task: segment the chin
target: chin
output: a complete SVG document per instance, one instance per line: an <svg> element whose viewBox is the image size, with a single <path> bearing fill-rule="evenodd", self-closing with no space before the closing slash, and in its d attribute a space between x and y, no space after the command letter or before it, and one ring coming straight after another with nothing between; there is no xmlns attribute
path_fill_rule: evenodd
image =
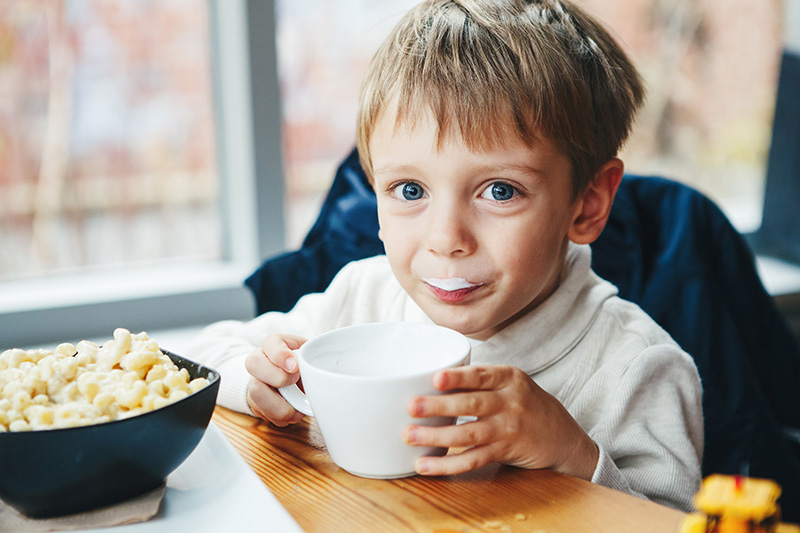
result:
<svg viewBox="0 0 800 533"><path fill-rule="evenodd" d="M454 317L452 313L441 313L437 316L433 314L429 315L434 322L438 325L444 327L454 330L466 336L478 339L488 338L491 335L486 334L488 327L486 323L471 320L467 317L461 319Z"/></svg>
<svg viewBox="0 0 800 533"><path fill-rule="evenodd" d="M454 330L466 336L478 339L485 339L492 335L486 332L491 331L493 327L487 320L486 313L479 310L475 304L462 305L446 304L434 298L428 291L424 290L412 296L423 311L435 324Z"/></svg>

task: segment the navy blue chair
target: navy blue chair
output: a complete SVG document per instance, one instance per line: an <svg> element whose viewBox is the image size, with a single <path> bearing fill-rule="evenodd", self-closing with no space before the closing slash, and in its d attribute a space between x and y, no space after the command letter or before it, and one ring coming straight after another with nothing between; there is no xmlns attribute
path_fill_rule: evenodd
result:
<svg viewBox="0 0 800 533"><path fill-rule="evenodd" d="M594 271L617 286L620 296L642 306L695 360L704 385L705 445L702 474L747 472L751 476L775 479L784 488L781 502L785 520L800 521L800 448L789 438L787 428L800 428L800 346L760 281L751 249L714 203L692 188L670 180L626 175L622 181L605 231L592 246ZM379 238L375 196L353 151L341 164L318 218L300 249L268 260L245 281L255 296L258 314L271 310L288 311L302 294L322 291L345 263L384 252Z"/></svg>

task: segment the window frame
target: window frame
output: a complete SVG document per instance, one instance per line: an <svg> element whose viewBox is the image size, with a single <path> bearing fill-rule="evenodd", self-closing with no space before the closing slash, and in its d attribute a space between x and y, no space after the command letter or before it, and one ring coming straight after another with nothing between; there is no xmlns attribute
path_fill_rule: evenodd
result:
<svg viewBox="0 0 800 533"><path fill-rule="evenodd" d="M221 260L183 264L170 264L149 268L134 265L121 270L97 269L79 273L0 283L0 349L109 336L117 326L135 331L195 326L225 319L245 319L254 316L254 301L242 281L256 268L263 257L277 254L285 249L284 190L281 132L281 110L275 38L275 13L273 0L207 0L209 15L210 54L217 155L220 189L219 204L223 245Z"/></svg>

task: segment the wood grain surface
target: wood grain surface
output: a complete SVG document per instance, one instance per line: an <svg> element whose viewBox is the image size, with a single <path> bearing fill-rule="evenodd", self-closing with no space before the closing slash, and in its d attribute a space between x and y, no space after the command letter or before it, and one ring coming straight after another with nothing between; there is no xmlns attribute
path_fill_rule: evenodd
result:
<svg viewBox="0 0 800 533"><path fill-rule="evenodd" d="M331 461L316 423L309 418L289 428L278 428L260 420L218 407L213 418L214 422L303 529L309 532L400 532L463 533L479 532L574 533L586 532L599 533L678 533L684 513L574 478L545 470L533 471L494 464L463 475L440 477L412 477L394 480L373 480L356 477L339 468Z"/></svg>

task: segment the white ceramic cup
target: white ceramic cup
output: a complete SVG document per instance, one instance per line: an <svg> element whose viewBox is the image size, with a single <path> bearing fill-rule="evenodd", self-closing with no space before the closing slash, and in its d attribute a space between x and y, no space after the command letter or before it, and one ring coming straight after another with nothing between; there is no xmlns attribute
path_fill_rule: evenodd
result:
<svg viewBox="0 0 800 533"><path fill-rule="evenodd" d="M350 326L328 332L309 340L296 352L305 394L295 385L281 388L280 392L293 407L304 414L315 417L331 457L335 463L348 472L362 477L388 479L415 475L414 464L417 457L446 454L447 448L415 447L404 444L402 429L410 423L437 426L452 424L455 420L449 417L413 418L407 412L408 402L415 396L442 394L433 387L433 376L437 371L469 363L470 345L466 337L450 329L426 323L393 323L385 322Z"/></svg>

